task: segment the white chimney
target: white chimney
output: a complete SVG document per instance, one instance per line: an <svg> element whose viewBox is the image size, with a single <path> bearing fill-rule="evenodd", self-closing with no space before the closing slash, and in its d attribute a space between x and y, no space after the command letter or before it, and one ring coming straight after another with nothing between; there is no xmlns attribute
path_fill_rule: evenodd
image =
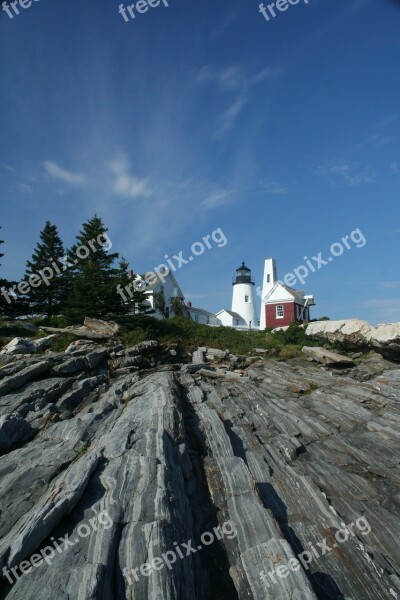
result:
<svg viewBox="0 0 400 600"><path fill-rule="evenodd" d="M264 330L266 326L265 305L264 301L266 296L272 289L277 281L277 277L276 260L271 258L265 260L262 292L261 301L260 328L260 330Z"/></svg>

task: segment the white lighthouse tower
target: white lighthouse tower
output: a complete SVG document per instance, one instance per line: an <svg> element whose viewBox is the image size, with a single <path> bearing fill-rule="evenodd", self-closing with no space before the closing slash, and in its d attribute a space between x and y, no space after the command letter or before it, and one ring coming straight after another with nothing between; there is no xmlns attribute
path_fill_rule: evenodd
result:
<svg viewBox="0 0 400 600"><path fill-rule="evenodd" d="M236 276L233 281L232 312L236 313L241 316L249 328L258 329L258 321L256 309L256 305L254 291L254 281L251 276L251 270L243 263L236 271Z"/></svg>
<svg viewBox="0 0 400 600"><path fill-rule="evenodd" d="M277 273L276 262L274 258L270 258L265 260L262 292L261 301L260 328L261 331L265 329L266 325L265 303L264 301L266 296L272 289L277 281Z"/></svg>

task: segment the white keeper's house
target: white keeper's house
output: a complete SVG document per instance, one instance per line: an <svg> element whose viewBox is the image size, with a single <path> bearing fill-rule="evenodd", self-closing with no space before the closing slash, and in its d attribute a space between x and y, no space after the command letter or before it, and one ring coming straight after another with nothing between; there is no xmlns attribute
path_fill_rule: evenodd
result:
<svg viewBox="0 0 400 600"><path fill-rule="evenodd" d="M160 270L160 273L154 272L154 277L152 277L152 283L146 283L144 279L145 275L137 275L130 271L129 276L134 280L136 285L142 280L144 292L147 298L147 307L156 311L151 315L158 319L163 319L175 316L173 308L173 303L175 299L180 300L183 310L184 316L188 316L194 321L201 324L214 325L220 325L214 313L201 308L194 307L191 302L185 303L185 299L184 294L171 270L165 268ZM161 293L164 297L166 315L163 315L156 307L155 296Z"/></svg>

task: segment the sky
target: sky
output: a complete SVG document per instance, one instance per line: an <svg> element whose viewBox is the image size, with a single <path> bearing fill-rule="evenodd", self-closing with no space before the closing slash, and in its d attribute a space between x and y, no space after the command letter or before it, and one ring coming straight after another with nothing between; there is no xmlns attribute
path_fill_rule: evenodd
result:
<svg viewBox="0 0 400 600"><path fill-rule="evenodd" d="M231 307L232 277L243 260L251 269L257 285L262 285L264 258L275 257L281 279L308 260L322 255L325 263L294 286L316 296L312 318L326 315L333 319L356 317L374 323L400 321L400 158L399 145L400 123L400 0L303 0L267 20L259 11L258 0L168 0L142 14L133 7L134 20L119 13L120 0L36 0L11 19L4 10L0 12L0 220L3 257L0 276L19 280L47 219L56 224L66 246L71 246L82 224L96 213L103 219L116 252L121 252L136 272L146 272L165 261L164 256L190 256L192 244L220 229L228 240L222 248L214 244L174 273L188 301L213 312ZM332 257L330 247L348 235L346 249ZM366 243L355 245L350 235L360 231Z"/></svg>

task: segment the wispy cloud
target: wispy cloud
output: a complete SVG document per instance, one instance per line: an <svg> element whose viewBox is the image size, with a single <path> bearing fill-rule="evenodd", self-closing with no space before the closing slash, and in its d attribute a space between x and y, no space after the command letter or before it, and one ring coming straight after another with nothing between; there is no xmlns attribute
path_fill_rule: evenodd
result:
<svg viewBox="0 0 400 600"><path fill-rule="evenodd" d="M282 195L287 194L287 188L278 182L276 181L273 181L269 182L265 182L261 184L261 189L263 189L266 193L276 195Z"/></svg>
<svg viewBox="0 0 400 600"><path fill-rule="evenodd" d="M227 132L233 128L236 119L246 104L247 102L247 97L240 95L219 118L219 126L217 130L214 135L215 138L218 139L222 138Z"/></svg>
<svg viewBox="0 0 400 600"><path fill-rule="evenodd" d="M390 169L392 173L397 175L398 174L400 173L400 168L397 162L393 161L390 166Z"/></svg>
<svg viewBox="0 0 400 600"><path fill-rule="evenodd" d="M32 193L32 187L25 183L18 183L17 186L20 192L25 194Z"/></svg>
<svg viewBox="0 0 400 600"><path fill-rule="evenodd" d="M126 158L122 156L115 160L109 163L109 167L114 177L112 187L114 194L130 198L134 198L147 197L151 195L152 191L149 186L148 178L140 178L131 173L130 172L130 166Z"/></svg>
<svg viewBox="0 0 400 600"><path fill-rule="evenodd" d="M235 65L231 65L222 69L218 69L211 65L205 65L200 69L195 78L196 83L203 84L213 82L222 91L227 92L241 90L247 90L253 86L257 85L268 79L276 77L280 72L280 68L277 67L267 66L253 73L248 73L242 65L239 64Z"/></svg>
<svg viewBox="0 0 400 600"><path fill-rule="evenodd" d="M321 176L327 177L334 182L341 181L346 183L350 186L357 186L365 184L370 184L376 181L375 175L367 168L361 169L358 163L351 163L341 160L331 161L319 166L316 170L316 173Z"/></svg>
<svg viewBox="0 0 400 600"><path fill-rule="evenodd" d="M264 67L260 70L252 73L248 72L242 65L236 64L220 69L218 69L211 65L204 65L198 72L195 77L195 82L200 85L213 84L219 92L226 94L235 94L235 98L231 102L227 109L218 117L218 125L214 138L219 139L223 138L233 127L237 118L248 101L251 88L277 76L280 72L280 68L269 66Z"/></svg>
<svg viewBox="0 0 400 600"><path fill-rule="evenodd" d="M44 161L43 165L48 175L60 181L73 185L81 184L85 182L86 178L84 175L71 172L61 167L55 163L51 161Z"/></svg>
<svg viewBox="0 0 400 600"><path fill-rule="evenodd" d="M215 208L229 203L233 200L232 192L228 190L217 190L208 195L202 202L202 206L205 208Z"/></svg>
<svg viewBox="0 0 400 600"><path fill-rule="evenodd" d="M388 144L392 141L393 137L391 135L383 133L377 133L372 136L371 136L370 140L373 146L377 148L384 146Z"/></svg>

